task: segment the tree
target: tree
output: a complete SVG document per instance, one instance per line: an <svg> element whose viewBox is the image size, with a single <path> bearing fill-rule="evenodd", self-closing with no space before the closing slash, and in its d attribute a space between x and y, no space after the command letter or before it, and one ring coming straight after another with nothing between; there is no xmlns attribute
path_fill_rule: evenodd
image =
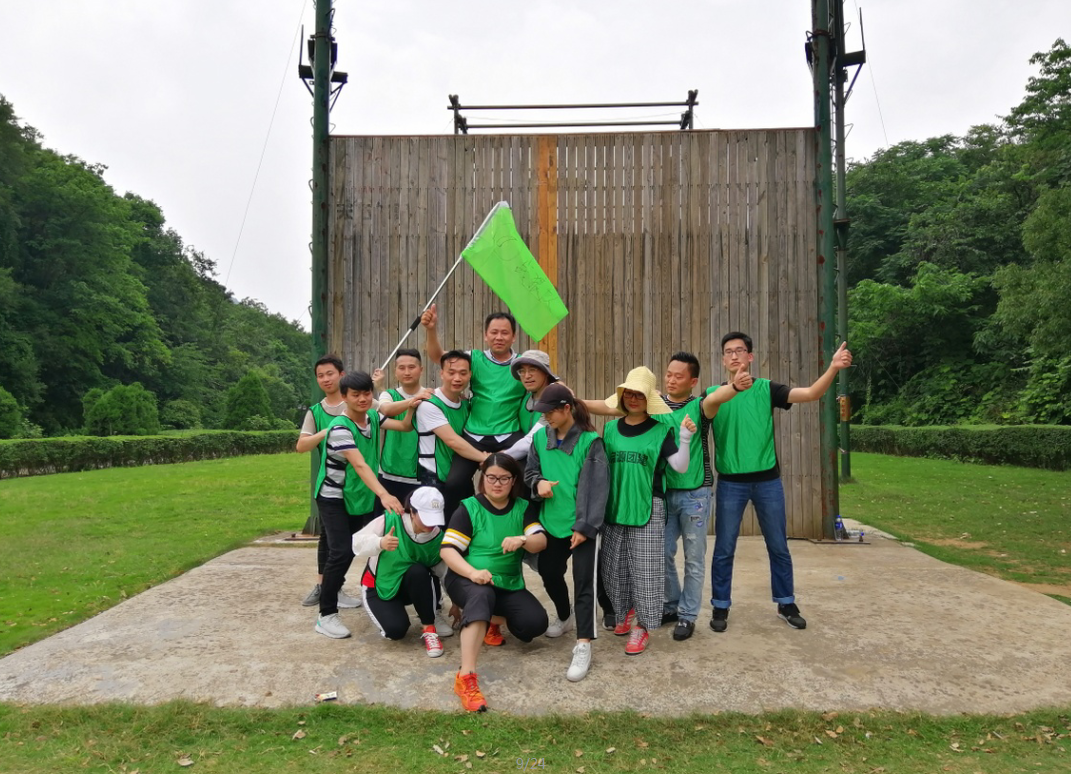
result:
<svg viewBox="0 0 1071 774"><path fill-rule="evenodd" d="M250 418L259 416L269 420L273 415L270 400L259 375L254 371L249 371L227 392L224 426L229 429L242 429Z"/></svg>
<svg viewBox="0 0 1071 774"><path fill-rule="evenodd" d="M0 386L0 439L14 438L19 432L22 421L22 412L14 396L4 388Z"/></svg>
<svg viewBox="0 0 1071 774"><path fill-rule="evenodd" d="M105 392L96 400L90 402L85 418L85 430L87 434L100 436L123 435L152 435L160 432L156 398L139 383L128 385L118 385Z"/></svg>

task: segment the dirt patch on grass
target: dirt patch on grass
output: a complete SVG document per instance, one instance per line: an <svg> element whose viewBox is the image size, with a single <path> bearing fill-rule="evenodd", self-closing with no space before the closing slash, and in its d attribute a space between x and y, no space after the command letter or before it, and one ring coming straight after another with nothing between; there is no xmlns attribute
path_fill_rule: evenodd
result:
<svg viewBox="0 0 1071 774"><path fill-rule="evenodd" d="M1017 585L1042 594L1051 595L1057 595L1065 597L1071 597L1071 583L1065 584L1051 584L1033 583L1017 582Z"/></svg>
<svg viewBox="0 0 1071 774"><path fill-rule="evenodd" d="M926 538L925 542L938 546L962 548L969 550L979 550L988 547L988 543L979 541L973 541L968 538Z"/></svg>

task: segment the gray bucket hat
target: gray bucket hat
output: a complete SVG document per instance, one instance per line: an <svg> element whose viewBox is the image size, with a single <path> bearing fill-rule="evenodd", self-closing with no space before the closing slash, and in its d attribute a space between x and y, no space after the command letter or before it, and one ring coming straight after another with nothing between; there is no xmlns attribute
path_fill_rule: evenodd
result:
<svg viewBox="0 0 1071 774"><path fill-rule="evenodd" d="M536 367L545 373L551 383L559 381L559 377L552 372L550 365L550 358L548 354L538 350L532 349L524 352L518 357L514 359L510 367L513 377L519 381L520 379L518 372L521 365L528 365Z"/></svg>

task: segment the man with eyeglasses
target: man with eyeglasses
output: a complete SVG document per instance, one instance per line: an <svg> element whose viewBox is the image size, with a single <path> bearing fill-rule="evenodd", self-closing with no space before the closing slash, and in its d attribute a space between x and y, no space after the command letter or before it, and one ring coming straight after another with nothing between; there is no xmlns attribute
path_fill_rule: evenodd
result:
<svg viewBox="0 0 1071 774"><path fill-rule="evenodd" d="M731 598L731 588L735 550L744 510L749 501L753 503L770 560L772 597L778 608L778 616L794 629L805 629L807 624L795 602L792 562L787 543L786 506L774 441L773 409L789 410L793 403L818 401L832 385L839 371L851 365L852 356L845 341L836 352L827 371L809 387L791 387L764 379L754 379L749 390L721 406L712 423L718 477L715 492L715 544L712 562L712 631L726 632ZM722 337L723 362L733 383L739 373L748 371L754 359L752 339L745 333L734 331Z"/></svg>

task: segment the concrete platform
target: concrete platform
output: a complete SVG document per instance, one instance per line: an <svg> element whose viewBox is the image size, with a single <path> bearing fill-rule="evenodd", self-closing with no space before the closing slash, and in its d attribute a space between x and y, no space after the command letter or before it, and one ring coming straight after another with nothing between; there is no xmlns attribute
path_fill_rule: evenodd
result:
<svg viewBox="0 0 1071 774"><path fill-rule="evenodd" d="M508 636L505 647L483 649L480 660L481 685L492 709L521 715L631 709L663 715L724 711L753 713L784 708L856 710L879 708L936 713L1010 713L1039 707L1071 705L1071 682L1060 678L1071 661L1071 606L1007 582L938 561L868 530L869 546L838 546L792 541L799 605L810 626L794 631L777 618L769 596L768 566L761 538L741 538L729 631L718 635L708 629L709 609L703 609L693 639L674 643L668 626L654 633L647 653L627 658L623 639L604 632L595 643L592 672L576 685L565 680L573 643L569 636L523 644ZM383 641L360 609L341 613L355 636L336 642L313 632L316 611L299 605L315 574L315 550L306 546L255 546L233 551L74 627L0 660L0 700L21 703L157 703L179 698L222 705L269 707L311 703L315 693L336 690L340 701L459 712L451 682L459 664L458 637L444 638L445 656L429 660L414 628L402 643ZM529 577L529 586L543 597L539 578ZM355 566L349 587L352 591L359 573Z"/></svg>

